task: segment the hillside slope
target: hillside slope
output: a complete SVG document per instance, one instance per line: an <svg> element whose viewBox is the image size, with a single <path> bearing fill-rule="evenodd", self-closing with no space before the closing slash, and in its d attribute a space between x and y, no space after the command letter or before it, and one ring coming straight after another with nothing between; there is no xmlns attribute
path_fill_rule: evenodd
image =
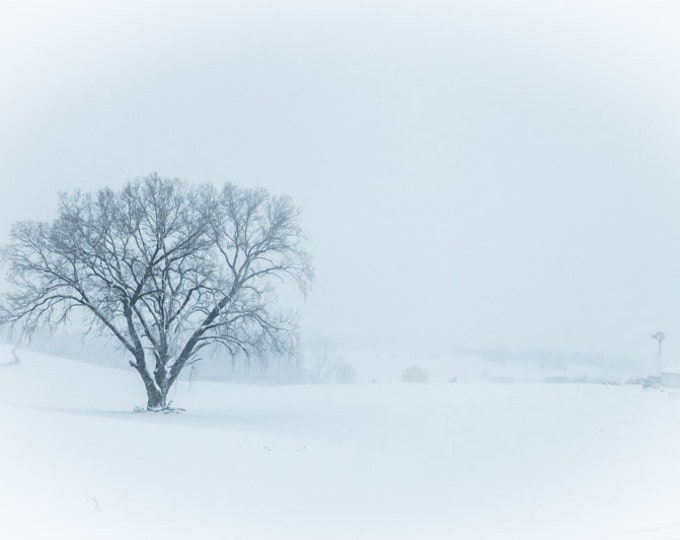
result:
<svg viewBox="0 0 680 540"><path fill-rule="evenodd" d="M367 384L343 386L263 386L181 381L172 399L188 411L174 416L132 412L133 406L144 403L143 390L134 373L20 351L21 363L0 367L0 478L0 525L13 538L95 538L300 539L545 539L667 539L680 537L676 495L680 479L680 461L677 457L680 396L631 386L523 384ZM0 364L12 360L9 347L0 348Z"/></svg>

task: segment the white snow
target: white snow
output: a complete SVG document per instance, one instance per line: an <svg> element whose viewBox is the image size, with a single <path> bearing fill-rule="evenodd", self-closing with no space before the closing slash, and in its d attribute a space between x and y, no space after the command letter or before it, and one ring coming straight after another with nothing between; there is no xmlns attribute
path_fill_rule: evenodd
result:
<svg viewBox="0 0 680 540"><path fill-rule="evenodd" d="M625 385L456 383L265 386L200 382L181 381L171 398L188 412L168 415L132 412L133 405L144 405L143 387L132 370L113 369L22 351L20 364L0 367L0 537L15 539L150 539L465 539L576 539L667 540L680 537L680 514L677 498L680 487L680 394ZM0 363L11 360L10 347L1 347Z"/></svg>

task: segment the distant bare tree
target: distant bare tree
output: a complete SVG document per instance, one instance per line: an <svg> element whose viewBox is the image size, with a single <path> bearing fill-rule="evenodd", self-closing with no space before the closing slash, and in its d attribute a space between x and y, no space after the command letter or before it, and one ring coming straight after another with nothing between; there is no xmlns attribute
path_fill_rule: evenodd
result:
<svg viewBox="0 0 680 540"><path fill-rule="evenodd" d="M289 279L305 293L313 274L299 223L299 212L288 197L276 197L261 189L243 189L229 183L220 190L207 184L195 188L178 180L163 179L155 174L126 185L122 190L103 189L93 194L77 192L61 195L58 217L51 223L21 222L14 225L9 243L1 253L12 288L0 301L0 324L16 326L29 335L40 327L55 327L68 321L73 310L84 311L91 328L114 336L133 357L129 364L138 372L146 388L148 409L166 408L168 392L184 368L196 360L198 351L210 345L221 345L233 354L268 351L293 352L297 345L296 318L276 309L273 296L276 284Z"/></svg>

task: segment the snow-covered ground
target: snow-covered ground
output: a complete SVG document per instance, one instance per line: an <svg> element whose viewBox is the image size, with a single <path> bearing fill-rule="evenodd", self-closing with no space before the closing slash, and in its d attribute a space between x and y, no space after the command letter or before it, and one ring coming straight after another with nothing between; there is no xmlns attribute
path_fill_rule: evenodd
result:
<svg viewBox="0 0 680 540"><path fill-rule="evenodd" d="M0 367L0 538L91 539L270 539L616 539L627 540L680 538L680 393L624 385L463 382L419 384L386 383L343 385L244 385L181 381L172 397L187 412L174 415L133 412L133 405L144 405L143 388L133 372L20 351L21 363ZM12 361L9 347L1 347L0 363Z"/></svg>

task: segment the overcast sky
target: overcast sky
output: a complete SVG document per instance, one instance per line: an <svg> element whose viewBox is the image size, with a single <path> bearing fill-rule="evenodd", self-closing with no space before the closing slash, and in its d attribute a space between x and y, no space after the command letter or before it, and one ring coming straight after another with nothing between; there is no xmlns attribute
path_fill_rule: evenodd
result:
<svg viewBox="0 0 680 540"><path fill-rule="evenodd" d="M669 358L680 357L680 6L675 2L550 2L314 2L5 2L0 5L0 234L4 239L16 219L50 219L60 190L115 185L153 171L198 182L228 180L291 195L301 205L317 271L317 284L302 308L306 329L334 339L393 344L503 345L638 356L653 355L652 331L667 332Z"/></svg>

